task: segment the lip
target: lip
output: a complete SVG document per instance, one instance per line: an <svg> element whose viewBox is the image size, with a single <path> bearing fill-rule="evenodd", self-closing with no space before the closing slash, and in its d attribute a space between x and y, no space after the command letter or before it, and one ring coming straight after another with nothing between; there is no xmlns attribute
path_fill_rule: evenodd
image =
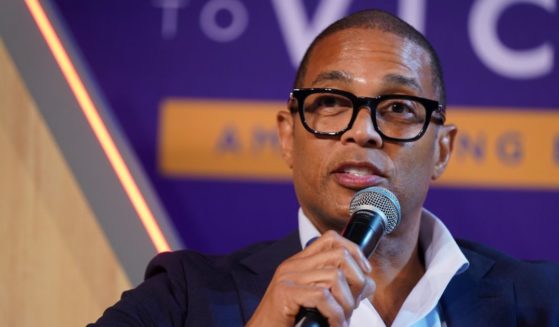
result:
<svg viewBox="0 0 559 327"><path fill-rule="evenodd" d="M381 184L386 178L385 174L375 165L369 162L344 162L336 167L332 172L337 183L344 187L355 190L359 190L364 188Z"/></svg>

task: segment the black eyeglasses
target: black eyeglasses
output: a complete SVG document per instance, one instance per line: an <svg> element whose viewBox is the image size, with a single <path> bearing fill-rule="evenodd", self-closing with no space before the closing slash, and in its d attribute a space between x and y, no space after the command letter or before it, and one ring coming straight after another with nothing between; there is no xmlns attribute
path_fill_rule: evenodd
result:
<svg viewBox="0 0 559 327"><path fill-rule="evenodd" d="M416 141L423 136L432 118L439 124L443 124L445 120L445 107L437 101L419 97L406 95L383 95L375 97L358 97L349 92L330 88L310 88L308 89L293 89L290 96L290 108L292 112L298 112L305 129L316 135L329 136L337 136L352 128L360 109L367 106L370 110L373 124L376 131L386 140L402 142ZM434 117L433 112L438 114Z"/></svg>

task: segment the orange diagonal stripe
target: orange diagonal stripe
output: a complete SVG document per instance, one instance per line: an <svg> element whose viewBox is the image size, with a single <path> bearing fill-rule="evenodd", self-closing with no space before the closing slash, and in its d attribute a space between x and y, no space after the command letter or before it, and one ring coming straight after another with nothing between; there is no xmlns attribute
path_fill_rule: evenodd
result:
<svg viewBox="0 0 559 327"><path fill-rule="evenodd" d="M26 4L39 29L52 53L78 102L85 116L100 144L141 221L155 247L158 252L169 251L170 247L130 172L98 112L90 96L74 66L41 5L38 0L25 0Z"/></svg>

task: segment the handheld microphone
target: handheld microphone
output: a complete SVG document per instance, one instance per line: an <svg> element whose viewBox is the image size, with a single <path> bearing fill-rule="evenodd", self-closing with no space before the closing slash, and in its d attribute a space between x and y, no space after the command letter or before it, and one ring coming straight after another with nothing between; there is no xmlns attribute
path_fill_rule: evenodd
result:
<svg viewBox="0 0 559 327"><path fill-rule="evenodd" d="M383 235L391 233L399 224L401 217L401 208L398 200L394 194L385 188L377 187L370 187L359 191L355 194L350 204L349 212L351 217L342 234L346 238L357 244L365 256L369 258L374 251L379 241ZM327 321L316 308L304 308L299 312L295 327L329 327Z"/></svg>

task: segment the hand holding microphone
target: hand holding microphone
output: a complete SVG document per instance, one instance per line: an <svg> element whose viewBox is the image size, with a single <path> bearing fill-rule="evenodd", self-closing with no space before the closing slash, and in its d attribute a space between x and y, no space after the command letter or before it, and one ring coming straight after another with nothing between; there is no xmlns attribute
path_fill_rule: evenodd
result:
<svg viewBox="0 0 559 327"><path fill-rule="evenodd" d="M350 209L351 218L343 233L343 237L332 231L327 232L302 251L283 262L277 269L263 298L247 326L346 326L350 316L361 300L371 295L374 291L374 283L369 275L371 268L368 259L383 234L389 233L398 225L400 218L400 206L395 196L385 188L373 187L358 191L351 202Z"/></svg>
<svg viewBox="0 0 559 327"><path fill-rule="evenodd" d="M355 194L350 204L350 212L351 218L342 235L347 239L357 244L364 255L367 259L373 253L381 238L385 234L391 233L397 226L400 220L400 205L395 195L386 189L378 187L371 187L360 191ZM300 327L318 327L329 326L327 320L314 309L303 308L298 316L298 320L295 326Z"/></svg>

